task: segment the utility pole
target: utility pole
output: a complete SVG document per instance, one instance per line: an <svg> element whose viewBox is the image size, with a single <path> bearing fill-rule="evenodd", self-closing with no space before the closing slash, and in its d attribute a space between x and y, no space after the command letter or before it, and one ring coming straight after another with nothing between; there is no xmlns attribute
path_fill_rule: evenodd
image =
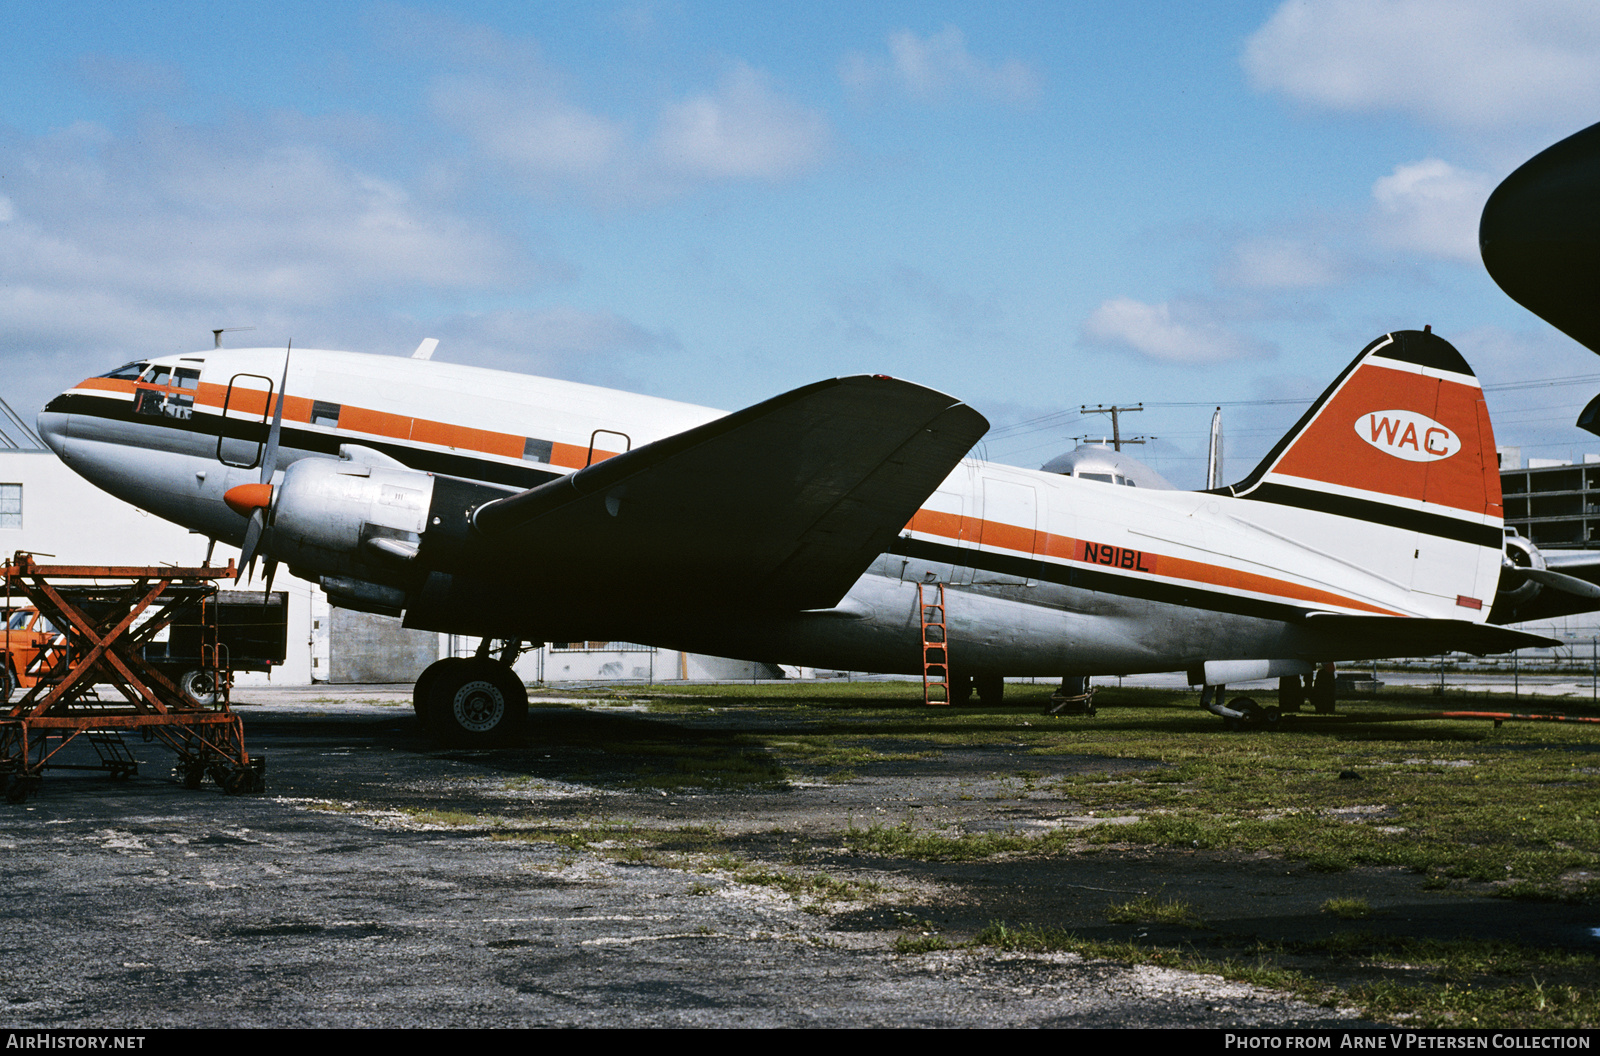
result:
<svg viewBox="0 0 1600 1056"><path fill-rule="evenodd" d="M1098 405L1091 407L1084 405L1080 406L1080 414L1095 413L1106 413L1111 415L1114 450L1121 452L1124 443L1131 444L1143 444L1147 439L1142 437L1125 440L1121 439L1119 415L1123 413L1142 411L1142 403L1134 406L1114 406Z"/></svg>

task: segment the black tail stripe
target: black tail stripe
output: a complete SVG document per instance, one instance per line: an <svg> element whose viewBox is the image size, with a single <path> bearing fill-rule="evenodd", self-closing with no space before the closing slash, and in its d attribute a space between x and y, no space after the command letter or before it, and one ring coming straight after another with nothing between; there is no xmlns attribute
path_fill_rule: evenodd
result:
<svg viewBox="0 0 1600 1056"><path fill-rule="evenodd" d="M1382 524L1400 529L1496 549L1503 545L1503 530L1493 525L1475 524L1443 515L1408 509L1382 502L1311 490L1268 482L1239 498L1300 508L1347 518Z"/></svg>

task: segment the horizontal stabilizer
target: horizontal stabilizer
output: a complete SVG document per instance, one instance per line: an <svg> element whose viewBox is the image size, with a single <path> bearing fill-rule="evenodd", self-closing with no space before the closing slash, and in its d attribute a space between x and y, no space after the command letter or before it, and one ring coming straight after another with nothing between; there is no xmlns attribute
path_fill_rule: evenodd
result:
<svg viewBox="0 0 1600 1056"><path fill-rule="evenodd" d="M1310 613L1307 618L1317 630L1330 632L1349 640L1353 655L1405 656L1409 654L1421 656L1450 652L1464 652L1480 655L1508 652L1523 648L1541 648L1559 645L1559 640L1523 631L1459 620Z"/></svg>
<svg viewBox="0 0 1600 1056"><path fill-rule="evenodd" d="M474 511L473 522L496 560L517 569L539 588L570 597L577 592L600 602L625 597L667 604L801 609L828 608L839 600L989 427L983 416L950 396L883 376L856 376L820 382L611 458L518 495L490 502Z"/></svg>

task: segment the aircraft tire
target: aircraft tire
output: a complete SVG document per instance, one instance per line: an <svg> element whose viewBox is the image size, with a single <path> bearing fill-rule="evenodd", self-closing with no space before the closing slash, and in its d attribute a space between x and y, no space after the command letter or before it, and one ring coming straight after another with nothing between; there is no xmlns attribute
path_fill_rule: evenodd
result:
<svg viewBox="0 0 1600 1056"><path fill-rule="evenodd" d="M1005 684L1003 676L995 675L975 675L972 680L978 695L985 706L997 706L1003 702Z"/></svg>
<svg viewBox="0 0 1600 1056"><path fill-rule="evenodd" d="M433 734L448 743L466 747L487 747L515 742L527 722L527 689L508 665L489 660L474 660L442 670L428 689L428 710Z"/></svg>
<svg viewBox="0 0 1600 1056"><path fill-rule="evenodd" d="M425 729L431 733L433 729L433 715L430 698L432 688L440 678L452 669L471 662L469 659L460 657L447 657L430 664L418 677L415 683L413 693L413 705L415 714Z"/></svg>

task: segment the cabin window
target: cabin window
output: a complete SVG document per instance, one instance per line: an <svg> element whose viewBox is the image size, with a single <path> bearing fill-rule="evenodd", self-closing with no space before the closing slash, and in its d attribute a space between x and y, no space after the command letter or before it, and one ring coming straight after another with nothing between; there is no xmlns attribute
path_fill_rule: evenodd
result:
<svg viewBox="0 0 1600 1056"><path fill-rule="evenodd" d="M532 438L525 438L524 451L522 456L523 460L547 464L551 462L553 450L553 445L551 441Z"/></svg>
<svg viewBox="0 0 1600 1056"><path fill-rule="evenodd" d="M0 484L0 529L22 529L22 485L17 483Z"/></svg>
<svg viewBox="0 0 1600 1056"><path fill-rule="evenodd" d="M342 408L340 404L317 400L313 400L311 424L316 426L337 427Z"/></svg>

